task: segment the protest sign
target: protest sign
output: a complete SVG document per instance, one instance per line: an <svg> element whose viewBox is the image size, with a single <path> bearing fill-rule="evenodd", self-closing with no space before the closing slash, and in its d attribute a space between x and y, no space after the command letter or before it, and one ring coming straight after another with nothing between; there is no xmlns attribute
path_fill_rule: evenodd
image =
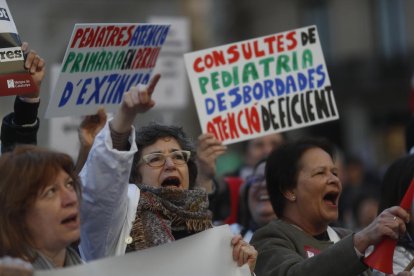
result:
<svg viewBox="0 0 414 276"><path fill-rule="evenodd" d="M137 84L147 84L150 78L161 48L165 41L169 30L169 25L161 24L76 24L69 43L62 65L61 72L46 112L46 117L77 116L95 114L99 106L104 106L108 112L115 111L122 99L124 93Z"/></svg>
<svg viewBox="0 0 414 276"><path fill-rule="evenodd" d="M186 69L189 77L202 131L212 133L225 144L232 143L254 138L276 132L281 132L338 119L339 117L321 47L316 26L311 26L213 48L185 54Z"/></svg>
<svg viewBox="0 0 414 276"><path fill-rule="evenodd" d="M24 67L25 58L21 46L21 41L19 36L13 19L11 13L5 0L0 0L0 96L5 96L23 94L38 92L38 88L35 84L29 72Z"/></svg>
<svg viewBox="0 0 414 276"><path fill-rule="evenodd" d="M154 108L161 112L168 112L167 109L183 109L188 106L189 92L189 87L186 74L183 56L183 54L190 51L190 23L187 17L170 17L154 16L149 19L148 22L159 22L157 23L168 22L171 24L169 34L159 56L154 72L162 74L162 80L157 85L156 91L152 97L156 104Z"/></svg>
<svg viewBox="0 0 414 276"><path fill-rule="evenodd" d="M236 262L232 258L232 250L231 241L232 235L228 225L213 228L173 242L148 249L130 253L123 256L113 257L90 262L86 264L64 269L51 270L47 271L36 271L33 276L73 276L71 275L84 276L96 275L103 276L123 275L146 276L158 276L162 275L177 276L210 276L215 275L238 276L250 276L250 270L246 264L242 267L238 267Z"/></svg>

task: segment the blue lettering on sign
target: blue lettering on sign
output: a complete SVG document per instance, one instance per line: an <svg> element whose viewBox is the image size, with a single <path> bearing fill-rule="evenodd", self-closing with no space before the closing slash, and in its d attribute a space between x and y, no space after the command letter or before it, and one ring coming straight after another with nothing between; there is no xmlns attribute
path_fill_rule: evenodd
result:
<svg viewBox="0 0 414 276"><path fill-rule="evenodd" d="M58 106L58 107L62 107L62 106L66 105L66 104L70 98L72 94L73 90L74 87L72 82L68 81L66 84L60 100Z"/></svg>
<svg viewBox="0 0 414 276"><path fill-rule="evenodd" d="M10 18L8 14L6 9L2 8L0 8L0 20L3 20L10 21Z"/></svg>

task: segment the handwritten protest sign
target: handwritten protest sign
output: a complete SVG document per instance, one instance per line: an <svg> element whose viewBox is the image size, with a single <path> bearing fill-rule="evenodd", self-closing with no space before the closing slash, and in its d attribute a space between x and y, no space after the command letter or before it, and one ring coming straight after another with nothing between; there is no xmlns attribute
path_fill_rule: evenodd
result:
<svg viewBox="0 0 414 276"><path fill-rule="evenodd" d="M158 276L162 275L177 276L210 276L215 275L238 276L250 276L250 272L248 266L238 267L236 263L232 258L232 252L231 241L232 235L228 225L216 227L177 241L152 248L127 254L123 256L113 257L91 262L83 265L63 269L44 271L35 271L34 276L86 276L95 275L104 276L123 275L127 276L131 275L138 276Z"/></svg>
<svg viewBox="0 0 414 276"><path fill-rule="evenodd" d="M21 48L21 42L13 19L11 13L5 0L0 0L0 96L4 96L33 93L39 90L34 83L30 73L24 67L24 54Z"/></svg>
<svg viewBox="0 0 414 276"><path fill-rule="evenodd" d="M62 65L61 72L46 112L46 117L75 116L94 114L100 106L104 106L108 112L115 111L122 99L124 93L137 84L147 84L149 80L162 46L166 39L170 25L158 24L76 24L69 43Z"/></svg>
<svg viewBox="0 0 414 276"><path fill-rule="evenodd" d="M321 47L316 26L310 26L294 30L213 48L185 54L185 61L200 122L202 131L212 133L225 144L237 142L276 132L281 132L338 119L339 117Z"/></svg>

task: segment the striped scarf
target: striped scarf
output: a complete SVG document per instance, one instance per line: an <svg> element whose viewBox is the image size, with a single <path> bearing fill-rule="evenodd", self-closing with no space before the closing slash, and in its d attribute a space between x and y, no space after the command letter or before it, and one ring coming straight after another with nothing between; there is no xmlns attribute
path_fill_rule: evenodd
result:
<svg viewBox="0 0 414 276"><path fill-rule="evenodd" d="M136 216L130 235L133 240L127 247L126 252L139 250L152 247L175 240L173 233L176 231L187 231L190 233L200 232L212 227L211 213L208 209L208 199L207 194L204 190L198 189L186 190L166 188L156 188L139 184L140 192L140 199L138 204Z"/></svg>

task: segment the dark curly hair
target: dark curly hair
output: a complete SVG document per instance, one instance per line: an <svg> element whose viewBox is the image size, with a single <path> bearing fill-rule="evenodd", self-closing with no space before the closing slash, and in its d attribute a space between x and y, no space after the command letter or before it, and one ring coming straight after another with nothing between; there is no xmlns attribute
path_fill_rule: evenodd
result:
<svg viewBox="0 0 414 276"><path fill-rule="evenodd" d="M191 189L195 186L195 182L197 175L197 166L195 161L196 157L196 152L194 144L192 139L188 138L184 132L182 127L161 125L157 123L152 123L137 130L136 135L136 140L135 140L138 150L134 157L130 178L130 183L141 183L142 177L138 171L137 166L142 156L142 149L155 143L158 139L163 138L171 137L175 139L183 150L187 150L191 152L190 158L187 164L189 173L189 188Z"/></svg>

